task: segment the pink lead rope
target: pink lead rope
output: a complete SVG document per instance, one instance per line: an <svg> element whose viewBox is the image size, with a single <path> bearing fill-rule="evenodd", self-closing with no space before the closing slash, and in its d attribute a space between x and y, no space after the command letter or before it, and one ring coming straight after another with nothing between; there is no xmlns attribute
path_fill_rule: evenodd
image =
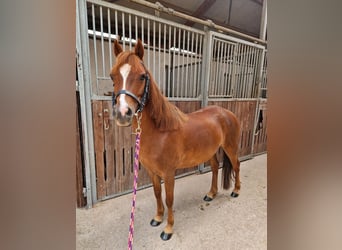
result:
<svg viewBox="0 0 342 250"><path fill-rule="evenodd" d="M133 190L132 207L131 212L129 229L128 244L128 250L132 250L133 243L134 223L134 217L136 201L137 183L138 178L139 162L140 141L140 133L141 135L140 123L141 115L139 120L139 117L138 120L138 127L136 130L135 154L134 155L134 179Z"/></svg>

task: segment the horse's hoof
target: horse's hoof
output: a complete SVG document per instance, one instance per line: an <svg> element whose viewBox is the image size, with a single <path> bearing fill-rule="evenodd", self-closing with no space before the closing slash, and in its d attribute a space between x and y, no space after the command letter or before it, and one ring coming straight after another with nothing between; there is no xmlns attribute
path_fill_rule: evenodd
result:
<svg viewBox="0 0 342 250"><path fill-rule="evenodd" d="M155 220L153 218L150 223L151 226L155 227L160 225L162 223Z"/></svg>
<svg viewBox="0 0 342 250"><path fill-rule="evenodd" d="M230 196L235 198L239 196L239 194L234 192L233 192L230 194L232 195Z"/></svg>
<svg viewBox="0 0 342 250"><path fill-rule="evenodd" d="M203 199L205 201L209 202L213 200L213 199L206 195L205 196Z"/></svg>
<svg viewBox="0 0 342 250"><path fill-rule="evenodd" d="M164 232L165 231L163 231L160 236L162 240L166 241L170 239L172 237L172 233L169 234Z"/></svg>

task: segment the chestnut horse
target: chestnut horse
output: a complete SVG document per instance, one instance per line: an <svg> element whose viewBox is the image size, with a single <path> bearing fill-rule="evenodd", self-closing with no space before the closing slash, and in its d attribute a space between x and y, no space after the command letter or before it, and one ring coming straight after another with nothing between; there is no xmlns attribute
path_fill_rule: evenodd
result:
<svg viewBox="0 0 342 250"><path fill-rule="evenodd" d="M141 125L140 161L147 171L152 181L157 205L157 211L150 224L157 227L162 221L164 214L164 207L162 199L161 180L165 182L166 202L168 211L167 224L160 236L164 240L170 239L173 233L174 217L172 208L174 197L175 170L194 166L209 160L212 171L212 181L210 190L204 197L204 201L211 201L217 193L218 187L217 181L219 164L215 154L221 146L224 152L222 176L222 184L224 189L228 189L230 185L230 179L235 176L235 188L230 196L237 197L240 189L238 150L240 137L240 125L235 115L231 112L219 106L209 106L189 114L185 114L163 96L149 71L145 67L143 62L144 48L142 42L138 41L133 51L124 51L119 43L115 39L114 44L114 53L116 57L116 62L111 71L110 75L114 84L113 102L114 108L113 113L118 126L132 126L134 130Z"/></svg>

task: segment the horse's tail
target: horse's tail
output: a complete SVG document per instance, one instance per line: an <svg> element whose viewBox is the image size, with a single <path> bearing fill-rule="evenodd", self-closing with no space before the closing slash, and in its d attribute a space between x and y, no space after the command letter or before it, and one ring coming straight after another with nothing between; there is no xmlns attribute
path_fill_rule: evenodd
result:
<svg viewBox="0 0 342 250"><path fill-rule="evenodd" d="M230 161L230 160L225 152L224 151L223 158L222 175L222 183L223 189L229 189L231 185L231 180L233 176L234 171L232 171L232 165Z"/></svg>

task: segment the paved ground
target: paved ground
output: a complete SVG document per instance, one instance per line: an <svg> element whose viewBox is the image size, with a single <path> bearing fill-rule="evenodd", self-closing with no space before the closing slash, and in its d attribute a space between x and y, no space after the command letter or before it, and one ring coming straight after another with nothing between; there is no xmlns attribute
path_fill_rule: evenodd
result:
<svg viewBox="0 0 342 250"><path fill-rule="evenodd" d="M166 220L158 227L151 227L149 223L155 212L155 201L152 188L148 188L137 192L137 203L135 217L135 225L133 249L138 250L142 249L155 250L171 249L176 250L194 250L227 249L232 250L267 249L267 155L263 154L252 159L241 163L241 195L237 198L230 198L231 190L226 191L219 187L219 192L215 199L209 203L201 200L209 189L211 180L211 173L193 175L182 178L176 180L174 205L175 217L174 233L170 241L162 241L159 236L166 224ZM120 197L99 203L91 209L76 209L76 249L101 249L116 250L127 249L127 241L132 194Z"/></svg>

